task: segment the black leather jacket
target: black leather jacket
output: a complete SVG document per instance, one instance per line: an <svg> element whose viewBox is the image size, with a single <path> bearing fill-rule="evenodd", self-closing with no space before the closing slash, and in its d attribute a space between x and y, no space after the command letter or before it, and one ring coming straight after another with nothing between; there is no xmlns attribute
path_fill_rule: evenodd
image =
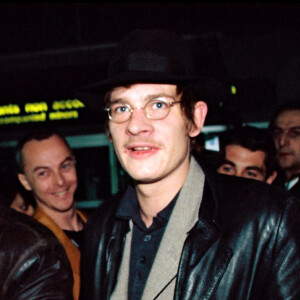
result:
<svg viewBox="0 0 300 300"><path fill-rule="evenodd" d="M292 197L282 189L253 180L217 174L206 176L204 193L199 215L199 220L188 234L183 248L177 276L174 300L202 300L206 299L231 300L255 300L300 299L300 217L299 201ZM82 254L82 275L81 300L102 300L109 299L115 285L122 255L125 236L129 229L128 221L117 219L115 215L119 201L113 201L102 206L88 221L85 228L85 247Z"/></svg>
<svg viewBox="0 0 300 300"><path fill-rule="evenodd" d="M73 299L72 292L73 280L71 268L64 249L51 231L32 218L1 205L0 208L0 300L30 300L35 299L44 300L53 299L58 300Z"/></svg>

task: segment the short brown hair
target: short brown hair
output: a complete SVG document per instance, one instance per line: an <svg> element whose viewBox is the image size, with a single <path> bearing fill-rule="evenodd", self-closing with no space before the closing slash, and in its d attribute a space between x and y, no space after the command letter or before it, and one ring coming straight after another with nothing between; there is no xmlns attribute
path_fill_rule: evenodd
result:
<svg viewBox="0 0 300 300"><path fill-rule="evenodd" d="M25 144L26 144L31 141L34 140L40 141L45 140L53 136L56 136L60 138L64 143L70 152L71 153L73 154L73 152L65 137L57 131L47 130L38 130L40 131L35 131L28 134L24 136L19 140L16 151L16 159L17 169L18 173L23 173L24 171L24 164L23 151Z"/></svg>

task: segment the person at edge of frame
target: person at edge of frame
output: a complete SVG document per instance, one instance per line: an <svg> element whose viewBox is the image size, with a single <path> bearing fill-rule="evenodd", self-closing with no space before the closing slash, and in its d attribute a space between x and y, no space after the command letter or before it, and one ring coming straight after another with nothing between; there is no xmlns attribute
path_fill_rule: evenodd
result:
<svg viewBox="0 0 300 300"><path fill-rule="evenodd" d="M0 205L0 300L7 300L51 299L60 300L73 300L73 281L72 270L67 256L64 249L61 244L52 232L33 218L1 204Z"/></svg>
<svg viewBox="0 0 300 300"><path fill-rule="evenodd" d="M282 186L298 198L300 198L300 99L289 101L277 107L271 118L269 128L271 131L277 152L277 161L281 171L278 179L275 183Z"/></svg>
<svg viewBox="0 0 300 300"><path fill-rule="evenodd" d="M52 231L64 247L72 267L74 282L73 290L74 300L79 300L80 278L80 260L81 256L80 249L83 237L83 227L87 219L84 213L76 207L74 195L77 188L77 181L76 160L71 148L64 136L58 132L51 129L43 128L31 132L25 135L20 139L17 147L16 158L18 169L18 176L19 180L25 189L31 191L36 203L36 209L33 217Z"/></svg>

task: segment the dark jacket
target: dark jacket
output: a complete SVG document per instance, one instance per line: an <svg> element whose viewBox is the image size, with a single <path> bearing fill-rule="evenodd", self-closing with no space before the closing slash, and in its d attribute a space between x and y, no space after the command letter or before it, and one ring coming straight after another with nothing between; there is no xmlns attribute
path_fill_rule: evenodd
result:
<svg viewBox="0 0 300 300"><path fill-rule="evenodd" d="M73 279L70 265L63 248L51 231L32 218L1 205L0 208L0 300L22 300L41 299L69 300L73 299L72 294Z"/></svg>
<svg viewBox="0 0 300 300"><path fill-rule="evenodd" d="M278 174L275 179L272 185L275 185L280 187L284 189L286 189L286 182L287 180L282 170L277 170L278 172ZM299 179L297 183L291 188L288 191L297 198L300 199L300 174L295 174L292 178L299 177Z"/></svg>
<svg viewBox="0 0 300 300"><path fill-rule="evenodd" d="M213 173L210 175L206 174L204 192L199 214L199 220L188 234L183 248L177 275L174 299L179 300L202 300L206 299L231 300L251 300L300 299L300 216L299 201L283 190L258 181ZM85 246L82 253L82 277L81 300L104 300L109 298L115 286L122 255L125 236L129 229L128 221L119 219L115 217L119 201L115 200L105 204L90 218L85 227Z"/></svg>

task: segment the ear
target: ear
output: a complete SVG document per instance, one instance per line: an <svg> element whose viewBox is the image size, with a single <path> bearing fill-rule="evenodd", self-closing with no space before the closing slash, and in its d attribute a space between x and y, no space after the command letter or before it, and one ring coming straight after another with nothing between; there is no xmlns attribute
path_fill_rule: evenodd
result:
<svg viewBox="0 0 300 300"><path fill-rule="evenodd" d="M271 184L272 184L272 183L275 179L277 176L277 171L273 171L273 173L267 178L266 183Z"/></svg>
<svg viewBox="0 0 300 300"><path fill-rule="evenodd" d="M191 127L189 131L189 136L192 137L196 137L201 131L203 127L204 123L207 113L208 110L207 105L206 103L202 101L197 101L194 108L194 123L191 124Z"/></svg>
<svg viewBox="0 0 300 300"><path fill-rule="evenodd" d="M26 174L18 173L18 178L21 183L26 190L31 191L32 189L28 181L26 176L24 175Z"/></svg>

